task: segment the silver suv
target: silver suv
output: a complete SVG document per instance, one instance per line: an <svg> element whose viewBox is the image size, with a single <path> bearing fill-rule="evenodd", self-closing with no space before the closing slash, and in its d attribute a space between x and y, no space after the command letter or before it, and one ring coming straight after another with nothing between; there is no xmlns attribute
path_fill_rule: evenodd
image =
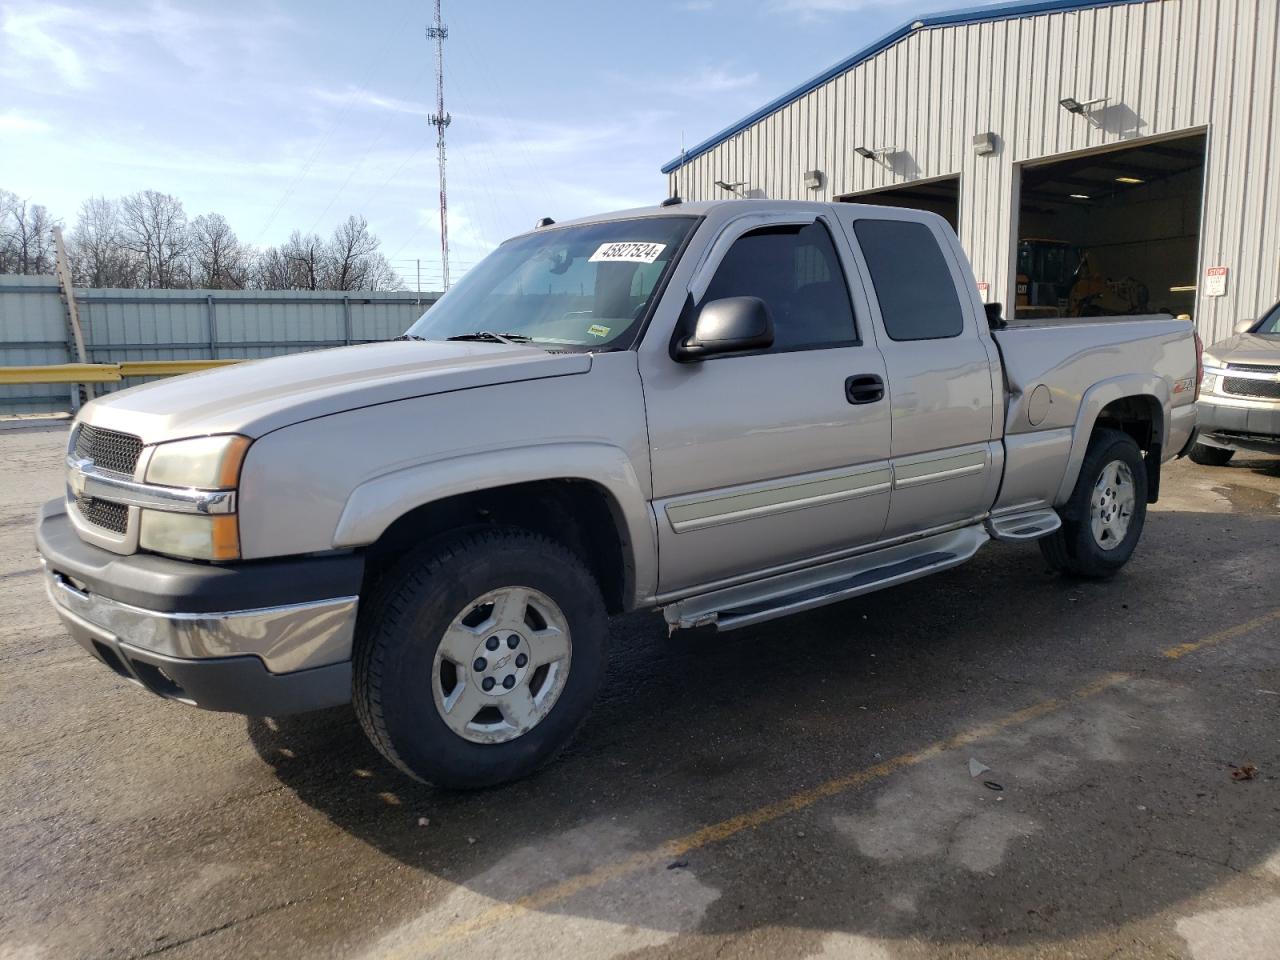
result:
<svg viewBox="0 0 1280 960"><path fill-rule="evenodd" d="M1224 466L1238 450L1280 453L1280 307L1279 303L1260 319L1241 321L1236 327L1235 335L1208 348L1203 356L1204 366L1201 394L1198 404L1199 436L1189 457L1198 464Z"/></svg>

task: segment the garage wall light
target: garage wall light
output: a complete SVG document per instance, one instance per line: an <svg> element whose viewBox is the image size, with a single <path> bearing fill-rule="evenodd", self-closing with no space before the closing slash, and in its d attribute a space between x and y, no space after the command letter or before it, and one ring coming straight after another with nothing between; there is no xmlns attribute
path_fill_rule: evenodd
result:
<svg viewBox="0 0 1280 960"><path fill-rule="evenodd" d="M820 170L814 170L805 171L803 179L806 187L811 190L819 190L823 187L825 180L824 173Z"/></svg>
<svg viewBox="0 0 1280 960"><path fill-rule="evenodd" d="M1082 102L1073 97L1064 97L1059 102L1061 107L1070 113L1078 115L1088 115L1094 107L1098 106L1107 102L1109 98L1105 97L1094 98Z"/></svg>
<svg viewBox="0 0 1280 960"><path fill-rule="evenodd" d="M975 155L981 156L995 154L997 147L995 134L991 132L987 132L974 135L972 142Z"/></svg>
<svg viewBox="0 0 1280 960"><path fill-rule="evenodd" d="M722 179L718 179L714 181L714 185L719 188L729 192L737 196L742 196L741 188L748 182L744 180L733 182L728 182Z"/></svg>
<svg viewBox="0 0 1280 960"><path fill-rule="evenodd" d="M874 149L863 146L854 147L854 152L863 158L873 160L878 159L882 159L892 154L897 152L895 148L890 147Z"/></svg>

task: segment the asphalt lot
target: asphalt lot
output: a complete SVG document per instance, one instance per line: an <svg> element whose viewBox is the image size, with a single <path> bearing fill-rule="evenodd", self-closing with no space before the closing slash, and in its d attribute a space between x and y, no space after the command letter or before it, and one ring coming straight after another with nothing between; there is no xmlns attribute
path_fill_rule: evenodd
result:
<svg viewBox="0 0 1280 960"><path fill-rule="evenodd" d="M568 754L531 780L478 794L442 794L405 780L375 755L347 709L275 721L211 714L160 701L120 680L65 639L44 597L30 531L36 505L58 493L63 429L0 432L0 922L0 960L57 958L360 957L813 957L875 960L954 957L1276 957L1280 933L1280 459L1244 458L1224 469L1172 464L1135 561L1113 582L1077 583L1048 574L1035 546L989 545L972 564L938 577L737 634L667 636L658 615L637 615L615 622L611 674L603 699ZM1256 765L1255 780L1233 781L1233 767ZM971 759L991 768L971 777Z"/></svg>

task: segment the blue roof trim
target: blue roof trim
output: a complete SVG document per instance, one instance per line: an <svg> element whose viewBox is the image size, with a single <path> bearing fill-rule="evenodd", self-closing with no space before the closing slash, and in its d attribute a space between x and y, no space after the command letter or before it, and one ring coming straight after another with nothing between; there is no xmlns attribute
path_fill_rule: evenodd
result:
<svg viewBox="0 0 1280 960"><path fill-rule="evenodd" d="M746 117L687 150L682 156L674 158L661 168L662 173L669 174L690 160L703 154L771 114L795 101L828 81L867 60L919 29L942 26L958 25L1050 13L1147 2L1147 0L1024 0L1019 2L980 6L919 17L892 31L870 45L764 105Z"/></svg>

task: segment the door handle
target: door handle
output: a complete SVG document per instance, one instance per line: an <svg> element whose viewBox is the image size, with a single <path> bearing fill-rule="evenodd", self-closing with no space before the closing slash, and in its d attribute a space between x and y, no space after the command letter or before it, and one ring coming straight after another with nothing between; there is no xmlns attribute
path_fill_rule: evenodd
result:
<svg viewBox="0 0 1280 960"><path fill-rule="evenodd" d="M845 393L847 401L852 404L862 404L875 402L881 400L884 396L884 383L880 376L872 374L849 376L845 382Z"/></svg>

